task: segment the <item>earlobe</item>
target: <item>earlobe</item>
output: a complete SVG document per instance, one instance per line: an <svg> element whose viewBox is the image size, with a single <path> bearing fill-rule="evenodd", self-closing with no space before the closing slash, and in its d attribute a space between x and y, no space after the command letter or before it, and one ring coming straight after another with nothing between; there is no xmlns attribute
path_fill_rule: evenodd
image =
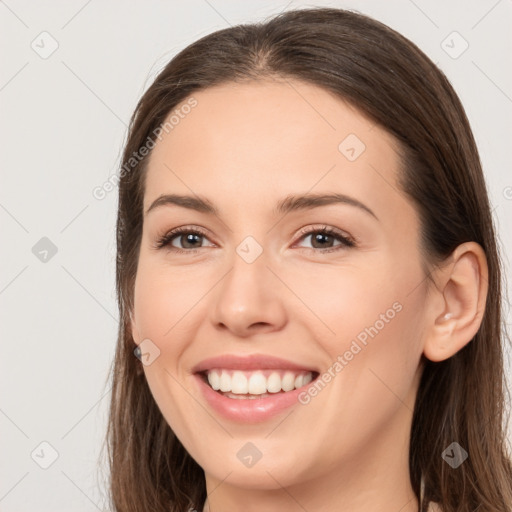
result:
<svg viewBox="0 0 512 512"><path fill-rule="evenodd" d="M450 257L451 261L442 267L435 279L437 287L427 299L432 304L425 310L431 312L427 320L424 344L424 356L432 361L437 362L447 359L455 354L470 342L478 331L484 314L488 288L488 269L485 254L481 246L475 242L468 242L458 246Z"/></svg>

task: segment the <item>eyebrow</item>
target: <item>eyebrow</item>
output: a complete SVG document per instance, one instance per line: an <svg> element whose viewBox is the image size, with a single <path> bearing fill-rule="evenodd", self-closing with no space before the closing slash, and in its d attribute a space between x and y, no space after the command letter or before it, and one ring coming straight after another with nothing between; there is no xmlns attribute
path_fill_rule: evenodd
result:
<svg viewBox="0 0 512 512"><path fill-rule="evenodd" d="M356 207L362 210L379 220L375 213L367 206L358 200L350 196L343 194L334 193L330 194L320 194L290 195L278 201L273 211L274 215L285 214L295 211L311 209L327 205L338 204L344 204ZM219 216L219 211L206 197L174 194L166 194L160 196L154 200L145 213L146 215L151 211L159 207L169 205L174 205L204 213Z"/></svg>

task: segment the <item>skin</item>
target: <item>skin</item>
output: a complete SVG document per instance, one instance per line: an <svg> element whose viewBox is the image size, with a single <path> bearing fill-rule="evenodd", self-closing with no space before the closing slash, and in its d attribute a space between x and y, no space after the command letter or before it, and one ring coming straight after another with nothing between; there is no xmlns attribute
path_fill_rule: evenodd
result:
<svg viewBox="0 0 512 512"><path fill-rule="evenodd" d="M487 266L482 248L473 241L462 245L432 274L437 286L429 285L422 270L419 249L419 218L413 205L397 186L398 147L394 138L337 97L315 86L298 81L267 81L238 84L224 84L193 94L199 104L157 143L150 157L145 186L144 211L162 194L187 194L205 197L219 209L219 217L174 205L158 206L145 215L131 321L135 344L149 338L160 349L160 356L143 369L154 397L165 418L189 453L205 471L208 496L204 511L336 511L367 512L416 512L419 506L409 481L408 450L412 413L422 369L421 354L436 362L450 357L470 341L480 326L487 292ZM192 377L191 368L203 359L224 354L268 354L327 370L365 328L371 326L398 301L402 308L307 405L297 404L269 421L247 425L228 421L209 408ZM352 205L336 204L285 214L273 214L275 203L289 194L342 192L359 200L372 210L378 219ZM158 237L179 226L201 227L209 233L188 245L186 235L174 237L173 247L196 252L178 253L171 247L155 249ZM359 240L357 247L344 247L336 237L316 244L314 233L325 224ZM367 147L355 161L349 161L337 146L350 134L355 134ZM264 251L253 263L247 263L235 250L247 236L252 236ZM263 455L250 469L240 462L236 454L250 440ZM303 227L312 229L313 236L299 233Z"/></svg>

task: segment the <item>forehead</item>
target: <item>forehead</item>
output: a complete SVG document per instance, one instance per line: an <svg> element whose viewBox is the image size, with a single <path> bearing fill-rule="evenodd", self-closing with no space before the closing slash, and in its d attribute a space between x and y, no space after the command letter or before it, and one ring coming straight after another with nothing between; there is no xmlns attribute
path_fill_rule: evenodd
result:
<svg viewBox="0 0 512 512"><path fill-rule="evenodd" d="M394 138L346 102L320 87L296 80L221 84L192 94L195 104L194 108L183 108L189 99L176 106L168 117L168 130L156 144L150 156L145 186L144 210L160 195L172 193L196 194L210 198L221 207L255 209L265 206L271 209L277 199L293 193L318 192L337 192L365 198L374 211L388 209L388 213L396 215L390 203L397 207L405 204L396 184L399 159Z"/></svg>

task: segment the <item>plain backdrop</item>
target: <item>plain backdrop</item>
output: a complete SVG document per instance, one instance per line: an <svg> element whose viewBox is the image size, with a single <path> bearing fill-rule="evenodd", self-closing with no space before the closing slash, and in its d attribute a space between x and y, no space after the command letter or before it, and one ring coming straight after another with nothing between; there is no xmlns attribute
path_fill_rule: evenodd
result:
<svg viewBox="0 0 512 512"><path fill-rule="evenodd" d="M133 1L78 0L54 2L0 1L0 102L1 158L0 215L2 259L0 269L1 352L0 369L0 512L107 510L103 480L107 469L98 467L98 458L105 431L110 387L106 380L115 345L118 319L114 285L114 242L117 189L98 201L91 192L117 172L128 121L139 98L162 67L180 50L201 36L232 25L260 20L284 10L310 6L336 6L357 10L379 19L412 40L446 73L466 108L480 150L504 262L505 277L510 281L512 194L512 135L511 0L433 1L419 0L302 2L249 0ZM511 325L511 314L507 306L507 324ZM510 374L510 353L506 363Z"/></svg>

